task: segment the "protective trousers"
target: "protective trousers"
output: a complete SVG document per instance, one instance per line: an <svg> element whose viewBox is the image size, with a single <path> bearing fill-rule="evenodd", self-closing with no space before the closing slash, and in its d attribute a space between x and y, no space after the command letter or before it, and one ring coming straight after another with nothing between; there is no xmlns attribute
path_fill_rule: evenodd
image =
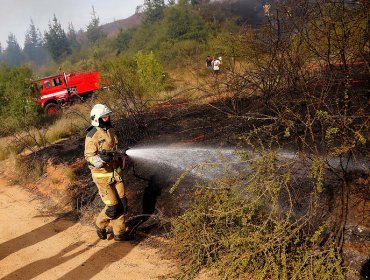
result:
<svg viewBox="0 0 370 280"><path fill-rule="evenodd" d="M114 235L119 235L125 231L125 216L127 213L127 199L125 195L125 190L124 185L120 176L108 177L102 177L96 176L99 174L92 174L94 183L96 184L99 191L100 196L105 205L105 206L98 216L96 220L96 226L101 229L104 229L110 224L112 227Z"/></svg>

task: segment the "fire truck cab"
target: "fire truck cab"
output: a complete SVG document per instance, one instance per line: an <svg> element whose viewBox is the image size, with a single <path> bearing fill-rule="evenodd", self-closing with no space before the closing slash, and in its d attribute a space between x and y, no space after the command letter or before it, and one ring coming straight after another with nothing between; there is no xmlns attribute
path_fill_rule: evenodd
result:
<svg viewBox="0 0 370 280"><path fill-rule="evenodd" d="M99 81L99 72L96 71L92 72L79 72L65 73L53 76L46 77L32 81L31 91L33 95L36 99L36 103L49 115L55 114L59 110L62 105L67 104L77 99L83 99L89 96L96 90L100 88Z"/></svg>

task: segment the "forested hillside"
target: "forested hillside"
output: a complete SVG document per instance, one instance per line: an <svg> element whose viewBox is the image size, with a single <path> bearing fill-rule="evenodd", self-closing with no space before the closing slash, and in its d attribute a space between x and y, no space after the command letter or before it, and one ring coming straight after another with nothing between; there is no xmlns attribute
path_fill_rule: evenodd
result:
<svg viewBox="0 0 370 280"><path fill-rule="evenodd" d="M14 35L10 33L5 48L0 47L1 75L0 106L0 114L12 118L11 127L24 124L23 118L18 124L18 112L28 112L27 116L31 118L35 117L42 112L32 104L29 88L30 80L47 75L51 75L64 71L101 69L105 63L113 63L122 59L135 61L135 57L153 52L155 59L164 67L163 71L182 67L184 60L193 62L204 61L207 54L221 55L223 40L233 34L237 34L242 27L262 23L263 19L262 6L256 1L219 1L215 2L205 1L180 1L177 5L173 0L167 4L163 1L144 1L144 6L137 9L137 14L126 21L124 29L118 29L123 23L119 21L101 26L99 18L93 8L91 19L85 30L76 31L72 22L65 31L54 14L47 30L41 31L31 21L24 39L24 48L21 47ZM12 79L23 79L16 85L8 79L9 69L20 76L11 75ZM38 122L32 118L31 122Z"/></svg>

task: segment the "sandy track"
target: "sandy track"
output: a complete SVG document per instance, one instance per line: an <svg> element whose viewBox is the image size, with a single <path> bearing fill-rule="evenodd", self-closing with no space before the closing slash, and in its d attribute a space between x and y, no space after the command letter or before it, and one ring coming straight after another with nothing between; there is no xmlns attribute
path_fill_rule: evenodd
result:
<svg viewBox="0 0 370 280"><path fill-rule="evenodd" d="M121 279L154 279L175 269L173 265L169 260L163 258L163 253L156 249L146 246L144 242L136 244L132 242L116 242L112 240L106 240L102 241L98 239L93 228L83 225L63 215L58 218L45 214L41 201L36 199L25 190L18 186L8 186L5 181L0 179L0 279L8 280L21 279Z"/></svg>

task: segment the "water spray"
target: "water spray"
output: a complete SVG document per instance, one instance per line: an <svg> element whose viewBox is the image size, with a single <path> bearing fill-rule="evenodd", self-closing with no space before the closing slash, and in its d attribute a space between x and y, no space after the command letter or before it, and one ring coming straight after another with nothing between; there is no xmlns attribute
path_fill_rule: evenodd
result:
<svg viewBox="0 0 370 280"><path fill-rule="evenodd" d="M133 161L138 163L160 167L162 171L166 169L169 169L178 173L185 172L189 172L189 174L206 179L210 179L224 171L226 165L230 165L230 162L240 163L241 159L235 152L235 149L225 148L221 148L217 149L213 148L195 147L178 147L148 146L147 147L131 148L126 151L127 156Z"/></svg>
<svg viewBox="0 0 370 280"><path fill-rule="evenodd" d="M168 170L177 171L177 173L188 172L192 175L206 179L211 179L218 175L229 173L236 172L242 168L248 167L250 161L243 160L238 152L235 148L227 148L189 147L176 147L154 146L147 146L143 147L130 148L124 152L135 163L156 166L163 171ZM299 160L299 155L293 151L283 149L277 152L276 157L277 160L289 160L294 161ZM368 170L368 161L359 160L359 161L350 163L349 166L351 169ZM331 158L328 162L332 168L340 168L341 163L339 158ZM249 159L253 160L260 156L250 150L243 150L242 153L247 154Z"/></svg>

